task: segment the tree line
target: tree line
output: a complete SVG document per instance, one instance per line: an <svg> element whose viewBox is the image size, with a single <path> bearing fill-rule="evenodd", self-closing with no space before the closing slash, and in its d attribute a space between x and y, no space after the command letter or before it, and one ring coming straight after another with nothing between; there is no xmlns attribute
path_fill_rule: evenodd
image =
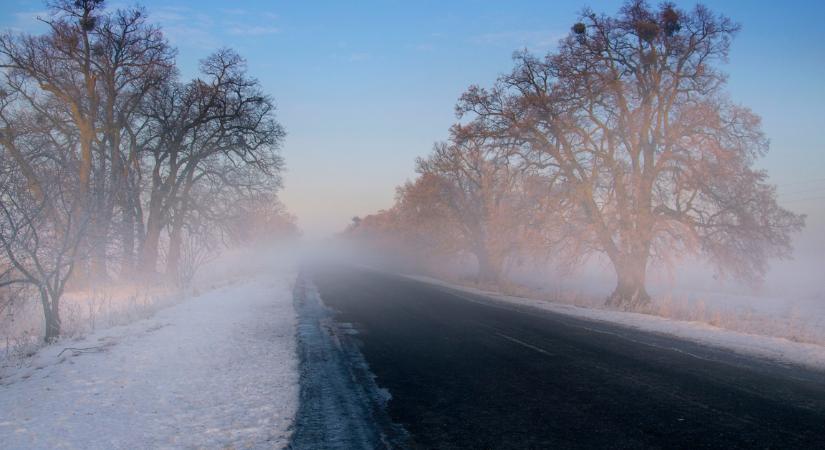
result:
<svg viewBox="0 0 825 450"><path fill-rule="evenodd" d="M615 270L617 285L606 301L610 306L639 310L651 301L645 287L646 273L652 265L671 267L686 256L701 256L714 265L719 273L752 282L763 278L770 258L791 256L791 236L803 227L805 218L781 207L766 172L754 167L755 161L767 152L769 144L756 113L730 100L725 91L727 76L720 70L740 25L699 5L687 11L667 2L655 8L640 0L630 0L613 17L585 9L556 50L541 57L525 51L514 54L514 68L488 88L472 86L461 96L456 108L459 122L451 127L449 141L436 144L430 155L417 161L417 178L398 188L395 205L388 210L354 221L343 234L381 248L404 252L416 258L472 255L477 262L479 280L497 283L510 262L550 258L566 270L596 254L605 256Z"/></svg>
<svg viewBox="0 0 825 450"><path fill-rule="evenodd" d="M39 295L44 314L46 342L60 335L60 299L67 288L117 280L188 282L197 266L215 246L243 242L264 234L296 234L295 222L278 200L283 162L278 149L286 134L276 119L274 101L247 72L244 59L231 49L220 49L201 61L197 77L182 81L175 61L176 52L141 7L107 10L101 0L61 0L50 4L49 16L40 19L48 29L40 36L7 32L0 35L0 219L0 287L20 286Z"/></svg>

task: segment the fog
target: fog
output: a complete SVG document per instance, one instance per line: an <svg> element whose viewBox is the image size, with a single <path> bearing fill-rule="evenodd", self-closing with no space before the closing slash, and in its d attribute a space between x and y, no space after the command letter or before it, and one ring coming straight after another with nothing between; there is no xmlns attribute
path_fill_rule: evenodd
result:
<svg viewBox="0 0 825 450"><path fill-rule="evenodd" d="M96 1L51 7L38 34L14 31L0 36L3 68L0 90L0 262L1 312L24 311L29 318L6 335L52 343L76 326L61 318L101 292L135 302L189 291L202 269L241 249L254 261L273 251L299 265L325 261L367 265L556 302L708 322L755 331L759 321L800 320L808 330L822 319L825 219L821 199L825 179L773 183L771 166L762 167L771 139L756 112L730 98L730 79L724 69L740 26L725 17L665 6L651 13L661 24L623 16L626 24L604 23L586 14L559 36L557 47L515 52L509 67L477 75L455 102L455 122L444 121L442 138L409 163L410 179L389 179L399 168L383 173L380 159L344 154L318 162L311 175L290 182L284 146L289 138L273 93L238 50L220 47L203 56L194 74L183 77L176 48L140 8L110 9ZM354 182L339 174L352 168L330 166L345 159L369 171ZM605 49L622 48L620 65ZM628 36L613 33L623 25L632 30ZM701 41L690 34L704 29Z"/></svg>
<svg viewBox="0 0 825 450"><path fill-rule="evenodd" d="M149 7L108 0L57 0L3 5L0 35L0 446L6 448L389 448L677 447L690 440L700 447L797 446L821 442L825 397L825 180L822 176L822 29L815 7L740 8L626 0L607 13L568 2L330 2L323 4L248 2L237 4L149 0ZM742 53L736 43L745 29L725 7L756 21ZM793 34L776 24L794 23Z"/></svg>

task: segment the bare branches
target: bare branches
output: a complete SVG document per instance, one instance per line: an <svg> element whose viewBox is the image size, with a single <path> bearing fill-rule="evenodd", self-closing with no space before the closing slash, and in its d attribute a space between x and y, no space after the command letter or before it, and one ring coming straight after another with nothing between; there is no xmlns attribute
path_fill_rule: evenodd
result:
<svg viewBox="0 0 825 450"><path fill-rule="evenodd" d="M529 54L517 54L514 72L499 79L492 91L471 87L461 99L458 111L470 115L476 131L505 147L515 140L525 143L519 154L525 167L535 168L568 184L569 202L558 203L584 212L583 226L592 227L591 242L583 246L607 253L616 268L620 285L612 299L625 306L645 301L644 274L650 256L668 261L680 256L672 250L704 254L722 270L748 280L758 279L764 272L767 257L788 255L790 247L789 234L801 228L804 219L778 207L772 188L750 166L755 158L765 153L768 144L759 127L759 119L746 109L729 104L722 92L727 77L713 66L727 58L731 40L740 27L700 6L689 12L666 5L653 10L643 1L629 1L615 18L584 11L573 33L561 42L559 51L541 60Z"/></svg>
<svg viewBox="0 0 825 450"><path fill-rule="evenodd" d="M274 119L274 107L271 100L261 92L257 81L246 76L244 59L230 50L224 48L204 60L200 65L205 79L197 79L186 84L174 83L157 92L147 105L147 119L149 133L145 145L152 150L153 165L147 236L142 255L143 271L153 271L161 229L172 226L172 237L180 235L187 213L210 209L197 203L199 198L193 195L199 183L208 183L219 192L233 192L243 197L259 190L277 190L280 186L279 176L283 163L277 151L285 132ZM177 236L171 245L169 271L175 273L181 240ZM218 215L211 215L218 222ZM212 197L210 203L218 203Z"/></svg>
<svg viewBox="0 0 825 450"><path fill-rule="evenodd" d="M72 352L73 356L76 356L82 353L91 353L103 351L107 347L103 346L96 346L92 347L88 347L80 348L69 347L65 348L58 353L57 357L59 358L64 353L68 351Z"/></svg>
<svg viewBox="0 0 825 450"><path fill-rule="evenodd" d="M188 82L178 81L173 50L158 27L150 23L143 8L107 10L101 0L51 2L47 33L38 36L6 34L0 35L0 195L0 287L25 281L40 293L49 341L60 333L59 300L70 279L76 288L110 280L113 264L125 279L134 278L136 266L144 277L155 277L159 258L165 255L168 279L190 278L196 265L204 261L201 250L211 255L232 221L257 198L277 199L283 162L278 151L285 134L275 117L274 102L246 72L245 61L231 49L220 49L201 63L202 77ZM177 267L182 259L186 267L182 278Z"/></svg>

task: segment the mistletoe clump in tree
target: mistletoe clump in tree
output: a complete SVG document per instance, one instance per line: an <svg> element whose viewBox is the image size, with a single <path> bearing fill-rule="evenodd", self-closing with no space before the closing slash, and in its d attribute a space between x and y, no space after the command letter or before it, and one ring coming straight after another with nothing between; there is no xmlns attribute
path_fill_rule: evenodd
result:
<svg viewBox="0 0 825 450"><path fill-rule="evenodd" d="M654 9L641 0L626 3L615 17L585 11L555 52L541 58L525 52L515 55L515 69L489 89L471 87L460 99L458 113L473 121L473 130L521 160L522 166L541 171L554 182L547 194L558 197L558 215L573 225L564 227L566 248L580 258L595 251L606 255L615 269L618 284L608 300L609 305L629 309L643 308L650 300L645 288L646 271L653 262L670 263L686 254L704 255L723 273L753 282L764 275L768 258L790 256L792 233L803 228L804 218L778 206L775 187L767 182L767 173L754 167L754 161L768 151L768 141L761 129L760 118L747 108L731 102L725 94L726 75L716 67L727 59L731 41L740 26L700 5L687 12L667 3Z"/></svg>

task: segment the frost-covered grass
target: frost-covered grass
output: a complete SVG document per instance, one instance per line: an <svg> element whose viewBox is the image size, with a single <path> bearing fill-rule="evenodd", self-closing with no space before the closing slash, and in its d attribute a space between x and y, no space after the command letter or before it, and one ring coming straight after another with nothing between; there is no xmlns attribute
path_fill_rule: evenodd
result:
<svg viewBox="0 0 825 450"><path fill-rule="evenodd" d="M235 256L212 266L197 283L197 290L184 300L131 323L104 328L42 348L17 367L9 367L0 381L0 442L3 448L276 448L286 446L298 399L298 379L294 337L295 317L292 300L293 267L272 259Z"/></svg>
<svg viewBox="0 0 825 450"><path fill-rule="evenodd" d="M262 244L263 251L241 248L228 251L202 268L190 286L184 289L171 283L158 282L148 283L116 282L101 283L85 289L70 289L62 297L60 303L61 329L61 340L78 339L96 331L148 318L160 310L178 303L194 295L243 279L265 267L282 264L281 256L283 248ZM7 368L21 365L44 345L45 324L41 305L36 291L30 288L14 289L0 289L0 300L14 299L11 301L0 301L0 355L0 377Z"/></svg>
<svg viewBox="0 0 825 450"><path fill-rule="evenodd" d="M446 281L430 277L409 275L414 279L486 296L495 300L534 307L554 312L595 320L606 321L649 331L671 335L710 345L724 347L740 353L750 354L786 363L803 365L825 371L825 338L822 327L816 329L814 324L824 324L822 314L817 312L818 304L809 306L804 317L798 311L804 310L790 307L788 316L780 315L782 302L762 300L765 306L762 312L754 310L761 300L748 297L707 293L691 297L664 298L658 297L648 311L640 313L605 309L603 299L572 290L536 290L514 285L496 289L456 280ZM704 297L720 306L703 309L701 305L706 305ZM768 305L775 309L775 316L769 313ZM742 309L744 304L751 305L750 310Z"/></svg>
<svg viewBox="0 0 825 450"><path fill-rule="evenodd" d="M771 297L764 297L708 292L698 292L692 293L681 290L663 293L654 297L652 304L645 312L662 317L685 321L699 322L725 329L788 339L795 342L825 345L825 300L812 298L795 298L787 300Z"/></svg>
<svg viewBox="0 0 825 450"><path fill-rule="evenodd" d="M706 290L664 289L653 289L650 307L638 312L680 321L697 322L734 331L783 338L796 342L825 345L825 299L801 296L791 296L784 298L716 292ZM587 290L568 287L563 288L529 287L513 283L496 286L480 285L469 279L448 279L449 281L463 285L514 296L532 298L586 308L609 310L605 305L605 296Z"/></svg>
<svg viewBox="0 0 825 450"><path fill-rule="evenodd" d="M184 293L174 287L162 285L143 285L122 283L101 285L91 289L69 291L61 299L60 307L63 339L76 339L98 330L125 324L150 317L159 310L177 303L184 297ZM6 307L0 316L0 371L3 367L20 365L43 345L44 323L42 309L35 292L28 290L17 291L17 300Z"/></svg>

